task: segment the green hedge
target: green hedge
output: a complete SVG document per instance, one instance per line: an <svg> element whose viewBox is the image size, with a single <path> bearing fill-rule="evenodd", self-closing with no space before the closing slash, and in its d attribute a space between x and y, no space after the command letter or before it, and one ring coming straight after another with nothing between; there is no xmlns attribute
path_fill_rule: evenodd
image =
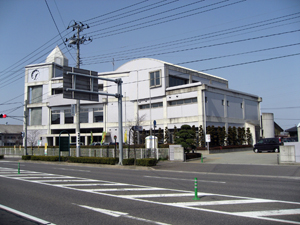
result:
<svg viewBox="0 0 300 225"><path fill-rule="evenodd" d="M60 161L66 161L74 163L82 163L101 164L105 164L114 165L118 164L119 160L119 158L105 157L68 157L60 156ZM23 155L21 160L25 160L46 161L59 161L59 156L41 156ZM156 159L152 159L146 158L148 159L137 159L136 161L136 165L141 166L155 166L157 162L157 160ZM129 158L131 159L123 159L123 165L134 165L134 158Z"/></svg>
<svg viewBox="0 0 300 225"><path fill-rule="evenodd" d="M123 159L123 165L134 165L134 158L130 158L128 159Z"/></svg>
<svg viewBox="0 0 300 225"><path fill-rule="evenodd" d="M22 158L22 160L31 160L31 155L23 155Z"/></svg>
<svg viewBox="0 0 300 225"><path fill-rule="evenodd" d="M157 162L157 160L152 158L147 158L145 159L137 159L136 161L136 165L141 166L155 166Z"/></svg>
<svg viewBox="0 0 300 225"><path fill-rule="evenodd" d="M102 164L106 164L115 165L119 160L118 158L106 157L69 157L69 162L78 163L85 163Z"/></svg>

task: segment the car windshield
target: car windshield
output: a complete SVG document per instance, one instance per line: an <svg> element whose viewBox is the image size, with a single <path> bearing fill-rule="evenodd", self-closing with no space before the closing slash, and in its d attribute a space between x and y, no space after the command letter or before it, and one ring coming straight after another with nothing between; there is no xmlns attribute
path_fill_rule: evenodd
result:
<svg viewBox="0 0 300 225"><path fill-rule="evenodd" d="M262 144L263 142L264 144L264 140L259 140L258 143Z"/></svg>

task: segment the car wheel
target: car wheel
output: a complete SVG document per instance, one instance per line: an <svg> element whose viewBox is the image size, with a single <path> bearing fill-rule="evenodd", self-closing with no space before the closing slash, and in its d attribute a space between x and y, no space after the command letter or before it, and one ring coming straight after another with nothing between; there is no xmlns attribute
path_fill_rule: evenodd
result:
<svg viewBox="0 0 300 225"><path fill-rule="evenodd" d="M274 150L275 153L278 153L279 151L278 147L277 149L276 147Z"/></svg>
<svg viewBox="0 0 300 225"><path fill-rule="evenodd" d="M258 149L254 149L255 154L256 153L259 153Z"/></svg>

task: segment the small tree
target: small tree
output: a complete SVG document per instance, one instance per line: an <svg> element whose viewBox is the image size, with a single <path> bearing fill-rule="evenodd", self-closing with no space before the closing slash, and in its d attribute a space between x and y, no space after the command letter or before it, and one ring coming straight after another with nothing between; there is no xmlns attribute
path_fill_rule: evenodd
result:
<svg viewBox="0 0 300 225"><path fill-rule="evenodd" d="M178 127L174 126L173 138L173 142L174 144L177 137L178 133L178 132L177 128Z"/></svg>
<svg viewBox="0 0 300 225"><path fill-rule="evenodd" d="M163 141L163 130L160 128L159 127L157 138L158 136L158 141L159 143L162 139Z"/></svg>
<svg viewBox="0 0 300 225"><path fill-rule="evenodd" d="M237 145L237 130L235 126L233 126L232 131L232 141L233 145Z"/></svg>
<svg viewBox="0 0 300 225"><path fill-rule="evenodd" d="M169 132L167 127L165 127L164 139L164 143L166 144L169 143Z"/></svg>
<svg viewBox="0 0 300 225"><path fill-rule="evenodd" d="M226 137L226 131L224 126L222 127L219 126L217 129L218 137L218 145L220 146L224 146Z"/></svg>
<svg viewBox="0 0 300 225"><path fill-rule="evenodd" d="M38 138L39 140L40 130L30 130L32 131L28 131L27 134L27 141L32 150L32 156L33 154L33 146L37 146Z"/></svg>
<svg viewBox="0 0 300 225"><path fill-rule="evenodd" d="M227 145L233 145L233 130L231 126L230 127L229 125L228 130Z"/></svg>
<svg viewBox="0 0 300 225"><path fill-rule="evenodd" d="M251 145L252 143L252 136L249 126L246 130L246 140L248 145Z"/></svg>
<svg viewBox="0 0 300 225"><path fill-rule="evenodd" d="M184 148L185 152L189 152L190 149L194 149L196 148L195 141L195 132L193 132L190 125L182 125L177 137L175 140L175 143L178 144L179 144Z"/></svg>
<svg viewBox="0 0 300 225"><path fill-rule="evenodd" d="M205 138L204 131L202 125L200 125L199 130L199 144L201 147L205 147Z"/></svg>
<svg viewBox="0 0 300 225"><path fill-rule="evenodd" d="M239 145L243 145L245 142L245 129L242 127L238 127L238 135L237 142Z"/></svg>

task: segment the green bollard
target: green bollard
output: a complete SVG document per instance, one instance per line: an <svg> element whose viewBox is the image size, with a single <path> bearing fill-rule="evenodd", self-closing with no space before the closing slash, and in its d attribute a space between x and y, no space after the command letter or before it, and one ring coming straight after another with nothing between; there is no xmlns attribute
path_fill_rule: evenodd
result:
<svg viewBox="0 0 300 225"><path fill-rule="evenodd" d="M198 193L197 182L197 178L195 178L195 185L194 183L195 187L195 198L194 196L193 200L200 200L200 198L198 198Z"/></svg>
<svg viewBox="0 0 300 225"><path fill-rule="evenodd" d="M203 158L201 153L201 163L203 163Z"/></svg>
<svg viewBox="0 0 300 225"><path fill-rule="evenodd" d="M18 163L18 174L20 174L20 163Z"/></svg>

